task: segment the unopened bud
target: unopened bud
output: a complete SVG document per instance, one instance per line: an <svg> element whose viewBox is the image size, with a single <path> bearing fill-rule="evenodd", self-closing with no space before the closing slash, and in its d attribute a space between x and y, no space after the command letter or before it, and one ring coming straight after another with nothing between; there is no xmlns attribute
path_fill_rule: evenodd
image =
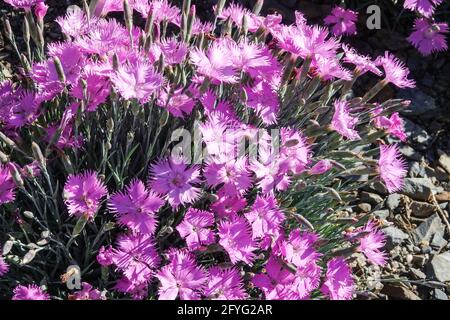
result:
<svg viewBox="0 0 450 320"><path fill-rule="evenodd" d="M30 28L29 23L27 19L24 19L23 22L23 38L26 43L29 43L30 39Z"/></svg>
<svg viewBox="0 0 450 320"><path fill-rule="evenodd" d="M58 76L59 82L60 80L63 84L64 83L66 82L66 78L63 67L59 58L58 57L54 57L53 59L54 65Z"/></svg>
<svg viewBox="0 0 450 320"><path fill-rule="evenodd" d="M34 158L36 159L42 168L43 168L46 166L46 162L42 152L39 146L39 145L34 142L33 142L31 146Z"/></svg>
<svg viewBox="0 0 450 320"><path fill-rule="evenodd" d="M11 163L9 163L8 166L8 168L12 177L14 181L18 187L23 187L24 185L23 179L22 178L15 164Z"/></svg>
<svg viewBox="0 0 450 320"><path fill-rule="evenodd" d="M30 219L34 219L34 214L30 211L24 211L23 214L26 218Z"/></svg>
<svg viewBox="0 0 450 320"><path fill-rule="evenodd" d="M226 1L227 0L219 0L218 4L217 4L215 12L216 16L219 16L222 12L224 8Z"/></svg>
<svg viewBox="0 0 450 320"><path fill-rule="evenodd" d="M4 164L9 162L9 157L4 153L0 151L0 162Z"/></svg>
<svg viewBox="0 0 450 320"><path fill-rule="evenodd" d="M259 15L259 13L260 13L264 3L264 0L257 0L253 8L253 12L255 15Z"/></svg>
<svg viewBox="0 0 450 320"><path fill-rule="evenodd" d="M1 131L0 134L0 141L4 142L6 145L12 148L16 147L16 145L14 141L9 138L4 134Z"/></svg>
<svg viewBox="0 0 450 320"><path fill-rule="evenodd" d="M128 1L129 0L124 0L123 3L124 17L127 30L131 32L133 25L133 13Z"/></svg>
<svg viewBox="0 0 450 320"><path fill-rule="evenodd" d="M165 126L167 124L169 116L169 112L165 109L164 109L161 116L160 121L160 126Z"/></svg>

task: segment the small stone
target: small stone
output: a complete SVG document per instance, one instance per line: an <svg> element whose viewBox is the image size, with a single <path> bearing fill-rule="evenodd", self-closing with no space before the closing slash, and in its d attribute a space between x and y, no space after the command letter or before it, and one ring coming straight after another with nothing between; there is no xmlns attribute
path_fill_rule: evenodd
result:
<svg viewBox="0 0 450 320"><path fill-rule="evenodd" d="M445 170L440 167L436 167L435 172L435 177L440 181L446 181L450 180L450 174L445 171Z"/></svg>
<svg viewBox="0 0 450 320"><path fill-rule="evenodd" d="M412 201L410 205L411 210L411 214L415 217L422 218L427 218L432 215L435 210L435 207L429 203L416 201Z"/></svg>
<svg viewBox="0 0 450 320"><path fill-rule="evenodd" d="M395 193L389 195L386 200L386 207L392 211L399 207L401 200L402 195Z"/></svg>
<svg viewBox="0 0 450 320"><path fill-rule="evenodd" d="M399 148L400 153L410 160L419 161L422 157L420 153L410 146L405 144L401 144Z"/></svg>
<svg viewBox="0 0 450 320"><path fill-rule="evenodd" d="M357 207L359 212L362 212L366 213L371 211L371 205L367 203L361 203L357 205Z"/></svg>
<svg viewBox="0 0 450 320"><path fill-rule="evenodd" d="M427 269L429 276L433 277L439 281L444 282L450 281L450 252L447 252L440 254L433 257L433 258L429 264Z"/></svg>
<svg viewBox="0 0 450 320"><path fill-rule="evenodd" d="M413 231L412 236L413 239L416 244L425 243L431 243L431 239L437 235L439 236L445 234L445 227L442 222L439 216L436 214L426 219L424 222L423 222Z"/></svg>
<svg viewBox="0 0 450 320"><path fill-rule="evenodd" d="M435 196L436 200L439 202L446 202L450 201L450 191L447 191L440 193Z"/></svg>
<svg viewBox="0 0 450 320"><path fill-rule="evenodd" d="M425 167L423 166L418 162L414 162L410 165L409 172L409 176L412 177L418 177L427 178L428 176Z"/></svg>
<svg viewBox="0 0 450 320"><path fill-rule="evenodd" d="M445 292L439 289L434 289L433 291L433 295L436 300L449 300L447 294L446 296Z"/></svg>
<svg viewBox="0 0 450 320"><path fill-rule="evenodd" d="M375 206L380 203L383 202L383 198L381 197L377 194L366 192L361 192L360 196L361 200L362 201L370 204L371 205Z"/></svg>
<svg viewBox="0 0 450 320"><path fill-rule="evenodd" d="M420 270L415 268L410 268L410 274L411 274L413 278L418 279L426 279L426 274Z"/></svg>
<svg viewBox="0 0 450 320"><path fill-rule="evenodd" d="M385 234L387 238L387 244L386 244L388 248L392 248L403 243L405 240L409 238L409 235L396 227L392 226L382 229Z"/></svg>
<svg viewBox="0 0 450 320"><path fill-rule="evenodd" d="M425 129L416 124L409 120L410 119L405 118L404 121L405 125L404 126L406 135L408 136L409 140L415 143L415 147L420 150L426 150L431 143L433 139L427 132Z"/></svg>
<svg viewBox="0 0 450 320"><path fill-rule="evenodd" d="M373 215L378 218L382 219L386 219L388 218L390 213L389 214L389 210L377 210L371 213L373 214Z"/></svg>
<svg viewBox="0 0 450 320"><path fill-rule="evenodd" d="M413 259L412 261L413 265L420 267L423 267L425 264L427 260L426 256L424 255L413 255Z"/></svg>
<svg viewBox="0 0 450 320"><path fill-rule="evenodd" d="M381 292L388 295L388 296L396 299L409 300L421 300L421 298L417 296L414 292L402 284L398 283L387 283L383 288Z"/></svg>
<svg viewBox="0 0 450 320"><path fill-rule="evenodd" d="M437 188L433 184L430 179L424 178L404 178L404 185L402 193L408 196L413 199L425 201L429 199L432 193Z"/></svg>
<svg viewBox="0 0 450 320"><path fill-rule="evenodd" d="M445 169L449 174L450 172L450 156L445 153L441 152L441 154L438 160L439 163L441 167Z"/></svg>

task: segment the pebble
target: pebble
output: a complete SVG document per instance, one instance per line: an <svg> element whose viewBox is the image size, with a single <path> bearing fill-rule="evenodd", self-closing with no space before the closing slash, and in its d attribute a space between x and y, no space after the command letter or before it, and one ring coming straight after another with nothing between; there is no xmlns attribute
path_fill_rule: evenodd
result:
<svg viewBox="0 0 450 320"><path fill-rule="evenodd" d="M425 202L413 201L410 203L411 213L412 215L419 218L427 218L432 215L435 210L435 207L431 204Z"/></svg>
<svg viewBox="0 0 450 320"><path fill-rule="evenodd" d="M450 281L450 252L447 252L440 254L433 257L433 258L429 264L427 269L429 276L432 276L439 281L444 282Z"/></svg>
<svg viewBox="0 0 450 320"><path fill-rule="evenodd" d="M400 205L402 195L395 193L393 193L388 196L385 203L387 208L393 211Z"/></svg>

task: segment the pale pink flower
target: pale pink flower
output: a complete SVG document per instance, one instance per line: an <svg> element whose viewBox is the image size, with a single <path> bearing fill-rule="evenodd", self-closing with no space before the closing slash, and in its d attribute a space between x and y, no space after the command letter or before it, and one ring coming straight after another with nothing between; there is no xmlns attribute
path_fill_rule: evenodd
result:
<svg viewBox="0 0 450 320"><path fill-rule="evenodd" d="M331 169L333 166L332 162L330 160L326 159L325 159L317 162L308 172L309 174L314 175L319 175L324 173Z"/></svg>
<svg viewBox="0 0 450 320"><path fill-rule="evenodd" d="M75 6L67 9L65 16L59 17L55 20L61 28L62 32L66 35L75 38L77 38L86 34L95 26L98 21L97 17L91 17L88 19L83 10L78 7L79 6Z"/></svg>
<svg viewBox="0 0 450 320"><path fill-rule="evenodd" d="M226 269L218 267L213 267L208 270L209 276L208 281L202 294L208 299L217 300L240 300L248 298L248 294L246 292L238 269L234 268L228 268Z"/></svg>
<svg viewBox="0 0 450 320"><path fill-rule="evenodd" d="M110 78L115 88L124 99L136 99L141 103L148 102L155 93L159 90L163 83L163 77L155 71L152 65L143 59L136 59L135 61L131 61L119 67L115 74Z"/></svg>
<svg viewBox="0 0 450 320"><path fill-rule="evenodd" d="M354 281L351 275L351 271L349 267L346 263L344 259L340 257L336 257L327 262L327 267L326 278L324 284L322 285L321 290L325 295L329 296L331 300L350 300L352 296L355 289Z"/></svg>
<svg viewBox="0 0 450 320"><path fill-rule="evenodd" d="M233 216L230 220L221 222L218 227L219 243L229 255L230 259L233 264L241 261L247 264L251 265L255 257L254 251L257 249L256 243L252 238L251 229L246 219L238 216Z"/></svg>
<svg viewBox="0 0 450 320"><path fill-rule="evenodd" d="M361 139L358 133L354 128L358 122L358 118L350 114L348 104L346 101L340 100L335 100L334 104L335 112L333 116L331 124L332 128L345 137L351 140L357 140Z"/></svg>
<svg viewBox="0 0 450 320"><path fill-rule="evenodd" d="M401 190L403 186L403 180L407 173L406 169L407 165L404 159L402 158L397 145L380 145L380 157L378 161L378 169L381 179L386 186L389 192L395 192Z"/></svg>
<svg viewBox="0 0 450 320"><path fill-rule="evenodd" d="M166 89L161 91L158 98L157 103L159 107L166 108L174 117L183 118L191 113L195 105L195 101L183 92L183 88L176 89L171 91L169 87Z"/></svg>
<svg viewBox="0 0 450 320"><path fill-rule="evenodd" d="M370 57L361 55L357 53L355 49L343 43L342 48L345 54L344 61L351 64L355 65L358 74L360 75L364 74L369 71L373 73L378 76L382 76L382 73L376 65L376 64Z"/></svg>
<svg viewBox="0 0 450 320"><path fill-rule="evenodd" d="M384 82L391 83L395 85L400 88L412 88L416 86L414 80L408 79L409 71L407 67L398 59L393 55L388 52L385 52L385 55L377 58L376 62L378 65L382 65L385 73L385 77Z"/></svg>
<svg viewBox="0 0 450 320"><path fill-rule="evenodd" d="M404 8L419 12L419 13L428 18L430 18L433 14L436 7L441 4L443 0L405 0L404 4Z"/></svg>

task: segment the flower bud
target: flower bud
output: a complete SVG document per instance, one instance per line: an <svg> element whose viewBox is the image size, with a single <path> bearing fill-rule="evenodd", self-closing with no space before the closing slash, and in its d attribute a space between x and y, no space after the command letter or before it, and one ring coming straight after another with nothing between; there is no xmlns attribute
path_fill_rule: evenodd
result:
<svg viewBox="0 0 450 320"><path fill-rule="evenodd" d="M124 0L123 2L124 18L126 27L129 32L133 31L132 30L133 24L133 13L128 1L129 0Z"/></svg>
<svg viewBox="0 0 450 320"><path fill-rule="evenodd" d="M39 146L39 145L34 142L33 142L31 147L32 149L33 155L35 159L36 160L37 160L42 168L43 168L46 166L46 162L42 152Z"/></svg>
<svg viewBox="0 0 450 320"><path fill-rule="evenodd" d="M255 15L259 15L264 4L264 0L257 0L253 8L253 12Z"/></svg>
<svg viewBox="0 0 450 320"><path fill-rule="evenodd" d="M37 3L34 9L34 12L38 20L38 21L42 22L47 12L48 8L48 7L43 1L38 3Z"/></svg>
<svg viewBox="0 0 450 320"><path fill-rule="evenodd" d="M16 147L16 145L14 141L9 138L1 132L0 133L0 141L4 142L6 145L12 148Z"/></svg>
<svg viewBox="0 0 450 320"><path fill-rule="evenodd" d="M9 157L4 153L0 151L0 162L3 163L4 163L4 164L9 162Z"/></svg>
<svg viewBox="0 0 450 320"><path fill-rule="evenodd" d="M309 171L309 174L316 175L322 174L326 172L332 168L333 166L333 165L329 160L325 159L323 160L321 160L314 165Z"/></svg>
<svg viewBox="0 0 450 320"><path fill-rule="evenodd" d="M11 163L8 163L8 168L12 177L14 181L18 187L23 187L24 185L23 179L22 178L15 164Z"/></svg>
<svg viewBox="0 0 450 320"><path fill-rule="evenodd" d="M66 79L63 67L62 66L61 62L58 57L55 56L53 59L54 64L58 77L59 81L60 81L63 83L67 82L66 81Z"/></svg>
<svg viewBox="0 0 450 320"><path fill-rule="evenodd" d="M218 4L217 4L215 12L216 16L219 16L222 12L226 2L226 0L219 0Z"/></svg>

